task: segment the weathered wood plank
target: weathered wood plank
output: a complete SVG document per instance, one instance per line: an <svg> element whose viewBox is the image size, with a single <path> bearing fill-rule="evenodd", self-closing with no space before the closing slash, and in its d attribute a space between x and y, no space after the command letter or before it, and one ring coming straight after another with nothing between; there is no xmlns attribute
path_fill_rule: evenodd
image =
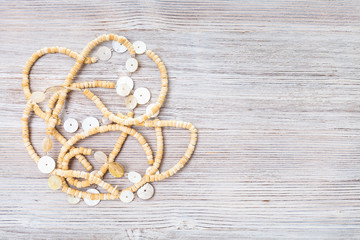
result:
<svg viewBox="0 0 360 240"><path fill-rule="evenodd" d="M294 1L282 0L260 1L90 1L0 1L0 51L2 55L0 67L1 97L0 106L1 126L0 157L0 233L3 238L43 238L166 239L265 238L358 239L360 234L360 148L359 108L360 74L360 3L354 0L334 1ZM102 202L94 209L82 204L70 206L61 192L54 192L47 187L47 177L41 174L26 152L21 141L20 120L25 101L21 88L21 71L24 64L34 51L45 46L65 46L78 52L97 35L111 32L124 35L132 41L142 40L163 59L169 73L169 93L160 115L160 119L176 119L192 122L199 130L199 141L193 158L183 170L168 180L154 184L156 193L151 201L135 201L128 205L118 202ZM40 90L52 85L60 85L74 62L66 56L51 55L38 60L32 72L32 89ZM84 67L75 81L96 80L116 80L119 67L125 63L126 55L116 55L108 62ZM162 169L168 168L178 160L186 148L189 132L167 128L164 133L166 148ZM139 57L141 68L134 76L136 87L149 87L155 96L159 93L159 75L154 64L144 56ZM118 159L128 170L145 171L147 166L143 151L134 139L129 139ZM81 120L90 115L100 118L101 114L94 105L78 93L71 93L64 114ZM84 146L110 152L117 136L114 132L84 140ZM95 90L112 111L125 111L125 105L112 90ZM38 151L44 134L45 124L34 117L31 122L33 140ZM140 129L154 150L156 144L153 129ZM127 185L125 180L107 179L122 188ZM137 115L144 111L142 107L136 110Z"/></svg>

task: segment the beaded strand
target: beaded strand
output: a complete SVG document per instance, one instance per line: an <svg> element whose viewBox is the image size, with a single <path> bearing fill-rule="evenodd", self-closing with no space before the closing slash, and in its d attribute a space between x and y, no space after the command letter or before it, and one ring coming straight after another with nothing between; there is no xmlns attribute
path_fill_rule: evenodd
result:
<svg viewBox="0 0 360 240"><path fill-rule="evenodd" d="M136 55L136 51L131 43L124 37L113 34L109 34L100 36L93 40L79 53L63 47L53 47L43 48L35 52L26 63L23 72L23 81L22 86L27 102L21 119L23 142L31 158L39 165L41 158L36 152L30 140L30 134L28 122L32 111L47 123L46 131L47 137L43 147L46 153L51 149L52 143L49 136L53 136L62 145L57 159L56 168L49 173L61 179L62 191L74 197L92 200L108 200L121 199L121 194L127 191L135 192L144 185L152 182L164 180L178 172L189 160L194 151L197 140L197 129L189 122L170 120L149 120L154 114L158 113L165 100L168 89L168 78L165 66L161 59L152 50L145 50L146 55L155 62L160 72L161 80L161 91L155 104L141 116L135 117L133 112L128 112L125 116L121 113L113 114L89 88L102 88L115 89L115 83L111 81L93 81L72 83L72 81L83 64L95 64L99 59L87 56L95 46L106 41L114 41L124 45L133 59ZM113 123L94 127L75 135L67 140L56 128L61 122L59 115L64 106L68 92L74 90L82 91L83 95L92 101L107 119ZM38 104L44 98L40 92L30 92L30 71L35 62L43 55L57 53L65 54L76 60L62 86L48 88L43 94L44 96L47 91L56 90L49 98L46 111L42 110ZM142 176L140 181L127 188L120 190L101 179L111 167L111 174L121 174L121 164L113 165L124 143L129 135L135 138L141 145L145 153L147 161L150 166L149 170ZM162 160L164 145L162 133L162 127L172 127L190 130L190 142L182 158L172 168L157 174ZM95 174L88 173L94 168L85 156L92 154L93 149L73 146L77 143L90 136L111 131L119 131L120 135L113 149L99 170ZM155 157L145 138L136 130L130 126L134 126L155 128L157 145ZM70 170L69 163L75 156L87 172ZM92 193L80 190L91 185L96 184L104 189L109 193ZM69 186L69 185L75 186L78 190Z"/></svg>

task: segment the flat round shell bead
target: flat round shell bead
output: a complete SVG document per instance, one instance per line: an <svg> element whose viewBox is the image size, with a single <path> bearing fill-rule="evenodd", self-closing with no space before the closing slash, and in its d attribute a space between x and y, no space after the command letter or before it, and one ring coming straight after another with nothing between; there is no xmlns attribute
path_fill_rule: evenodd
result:
<svg viewBox="0 0 360 240"><path fill-rule="evenodd" d="M49 177L48 182L49 187L53 190L55 190L60 189L62 185L62 181L60 177L58 176L53 175Z"/></svg>
<svg viewBox="0 0 360 240"><path fill-rule="evenodd" d="M126 107L130 110L132 110L136 108L137 104L137 100L134 95L129 95L126 99Z"/></svg>
<svg viewBox="0 0 360 240"><path fill-rule="evenodd" d="M134 199L134 196L133 192L132 192L129 190L125 190L123 191L122 191L120 195L120 199L122 202L129 203Z"/></svg>
<svg viewBox="0 0 360 240"><path fill-rule="evenodd" d="M135 41L133 44L133 46L135 50L136 54L141 54L145 53L146 49L146 46L144 42L140 41Z"/></svg>
<svg viewBox="0 0 360 240"><path fill-rule="evenodd" d="M157 104L151 104L147 106L146 110L146 114L152 114L152 113L151 109ZM158 111L155 113L150 117L155 118L159 115L159 111Z"/></svg>
<svg viewBox="0 0 360 240"><path fill-rule="evenodd" d="M129 95L132 89L131 87L130 89L130 86L124 83L123 84L117 85L116 91L118 95L125 97L125 96Z"/></svg>
<svg viewBox="0 0 360 240"><path fill-rule="evenodd" d="M91 129L92 128L97 127L99 126L99 122L96 118L92 117L87 117L89 118L84 119L82 123L82 127L84 131L87 131Z"/></svg>
<svg viewBox="0 0 360 240"><path fill-rule="evenodd" d="M137 190L137 193L138 197L144 200L147 200L151 198L154 194L154 189L152 185L148 183L147 183L142 186L142 187Z"/></svg>
<svg viewBox="0 0 360 240"><path fill-rule="evenodd" d="M110 59L112 55L111 50L107 47L103 46L99 48L96 54L99 59L105 61L109 60Z"/></svg>
<svg viewBox="0 0 360 240"><path fill-rule="evenodd" d="M128 174L128 178L130 182L135 183L136 183L140 182L142 178L140 174L136 172L129 172Z"/></svg>
<svg viewBox="0 0 360 240"><path fill-rule="evenodd" d="M122 44L116 41L113 41L112 43L112 47L114 50L115 51L119 53L125 53L123 52L127 51L126 45L125 47L123 44Z"/></svg>
<svg viewBox="0 0 360 240"><path fill-rule="evenodd" d="M150 91L146 88L140 87L142 88L137 88L134 93L135 98L136 97L138 104L144 104L148 103L151 97L151 95Z"/></svg>
<svg viewBox="0 0 360 240"><path fill-rule="evenodd" d="M133 78L131 78L127 76L122 76L118 79L117 84L117 85L126 84L132 89L133 89L134 85L134 83L132 79Z"/></svg>
<svg viewBox="0 0 360 240"><path fill-rule="evenodd" d="M100 202L99 198L97 201L96 199L94 200L89 199L85 198L84 197L84 201L87 205L92 206L94 206L98 204ZM95 194L99 194L100 192L98 190L94 189L88 189L86 192Z"/></svg>
<svg viewBox="0 0 360 240"><path fill-rule="evenodd" d="M78 129L78 124L77 120L76 120L72 118L68 118L64 123L64 128L66 132L73 133Z"/></svg>
<svg viewBox="0 0 360 240"><path fill-rule="evenodd" d="M127 70L130 72L135 72L137 70L138 66L138 61L134 58L130 58L126 61L126 65L125 65Z"/></svg>
<svg viewBox="0 0 360 240"><path fill-rule="evenodd" d="M75 197L71 195L68 195L67 197L67 201L71 204L76 204L80 202L81 200L81 198L79 197Z"/></svg>
<svg viewBox="0 0 360 240"><path fill-rule="evenodd" d="M56 166L54 159L48 156L44 156L39 159L37 164L39 169L42 173L48 173L52 172L55 168L55 164Z"/></svg>

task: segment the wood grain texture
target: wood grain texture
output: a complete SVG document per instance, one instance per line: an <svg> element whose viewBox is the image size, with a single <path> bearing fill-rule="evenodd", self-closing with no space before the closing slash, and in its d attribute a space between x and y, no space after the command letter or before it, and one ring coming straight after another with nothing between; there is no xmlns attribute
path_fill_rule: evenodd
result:
<svg viewBox="0 0 360 240"><path fill-rule="evenodd" d="M239 239L248 238L263 239L360 239L360 101L360 2L355 0L328 1L324 0L304 1L277 0L227 1L126 1L40 1L0 1L0 71L1 91L0 112L1 119L0 132L0 235L2 239L65 239ZM26 101L21 88L21 71L26 61L36 49L48 46L64 46L79 52L93 37L104 33L114 33L125 36L131 41L142 40L163 59L169 73L169 93L159 118L164 119L176 119L192 122L199 130L199 140L193 157L185 168L172 178L154 184L156 193L153 199L125 204L119 201L104 201L94 208L81 204L73 206L67 203L65 194L48 189L47 177L40 173L23 146L21 139L20 119ZM63 82L74 61L66 56L52 55L41 58L32 70L31 88L38 91ZM126 59L126 55L116 55L108 62L84 67L75 81L98 80L116 80L119 69ZM165 154L162 169L166 169L177 161L185 151L189 136L188 132L169 128L164 132ZM88 116L102 117L94 105L79 93L70 93L62 118L71 117L81 120ZM139 56L141 67L134 77L136 87L148 87L156 97L160 90L159 77L155 64L144 56ZM134 139L129 139L117 160L128 170L146 171L146 160L143 151ZM81 145L110 153L118 133L108 133L85 140ZM111 90L95 90L113 112L125 111L125 103ZM31 120L32 139L39 152L45 131L45 124L34 116ZM154 130L137 128L147 137L152 148L156 146ZM108 181L123 187L129 184L124 180L114 180L107 176ZM145 111L141 106L135 114ZM53 149L60 148L57 142Z"/></svg>

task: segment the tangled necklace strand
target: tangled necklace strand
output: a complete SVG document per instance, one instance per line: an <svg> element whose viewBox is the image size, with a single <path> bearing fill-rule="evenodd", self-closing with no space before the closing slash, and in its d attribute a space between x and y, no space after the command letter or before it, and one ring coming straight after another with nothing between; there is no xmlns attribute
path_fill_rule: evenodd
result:
<svg viewBox="0 0 360 240"><path fill-rule="evenodd" d="M147 49L143 43L138 41L133 44L124 37L113 34L104 34L89 42L80 54L64 47L49 47L38 50L27 61L22 72L23 78L22 85L27 101L22 117L22 135L24 144L29 154L42 172L50 174L48 182L51 189L60 189L69 195L68 202L77 203L82 197L88 205L94 206L101 200L110 200L119 199L125 202L131 202L134 197L134 191L141 199L147 199L152 196L153 190L151 182L164 180L178 172L190 159L197 141L197 130L191 123L173 120L148 120L157 115L165 99L168 89L168 78L165 66L161 59L152 51ZM149 105L146 112L140 116L134 117L132 110L137 105L147 100L147 93L144 89L139 90L140 94L129 95L131 89L128 84L123 84L124 79L116 84L112 81L104 81L72 82L83 64L92 64L109 57L109 53L106 47L101 47L98 52L98 57L87 57L93 48L105 41L113 41L113 50L120 52L129 51L130 57L126 63L126 67L129 72L134 72L137 68L136 54L144 53L157 64L161 78L161 91L155 104ZM55 128L61 124L59 116L66 100L67 94L71 91L80 91L97 106L105 118L109 120L107 124L91 126L67 139ZM50 53L58 53L65 54L77 60L68 74L62 86L55 86L47 88L44 92L30 92L30 71L35 62L41 57ZM147 161L150 166L144 175L136 180L133 185L125 189L121 190L103 180L104 175L109 171L113 176L119 178L125 174L121 164L114 162L128 136L134 137L141 145L146 155ZM184 155L173 167L160 173L158 170L162 160L164 146L162 132L162 127L173 127L186 129L190 131L190 142ZM108 157L102 152L95 152L94 156L96 160L103 163L100 170L92 172L93 167L85 156L93 154L92 148L74 147L76 143L90 136L111 131L119 131L120 135L112 151ZM131 110L125 115L121 113L115 114L110 111L94 93L89 90L91 88L103 88L116 89L118 94L122 96L128 96L126 100L127 107ZM28 122L31 111L46 122L46 136L43 141L44 156L40 157L35 150L30 140L30 134ZM131 126L151 127L155 129L157 145L155 157L145 138ZM54 159L47 155L53 145L50 135L62 144L56 163ZM75 157L87 171L78 171L69 169L69 163ZM87 187L95 184L105 189L108 193L101 193L95 189L82 190ZM44 100L45 96L51 94L47 104L47 108L44 112L38 104Z"/></svg>

